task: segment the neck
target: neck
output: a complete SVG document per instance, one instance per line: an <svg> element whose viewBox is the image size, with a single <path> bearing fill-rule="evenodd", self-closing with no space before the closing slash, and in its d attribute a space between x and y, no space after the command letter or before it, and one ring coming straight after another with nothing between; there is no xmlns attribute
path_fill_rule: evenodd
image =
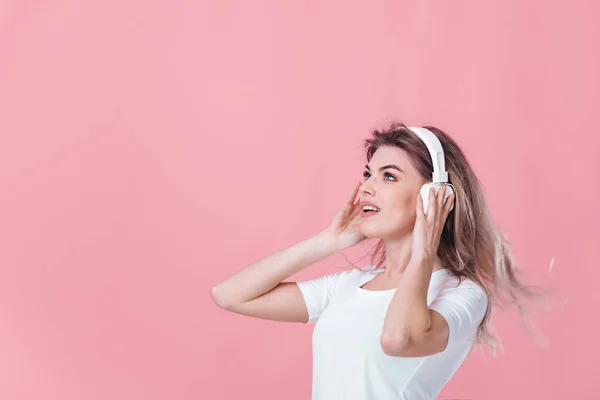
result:
<svg viewBox="0 0 600 400"><path fill-rule="evenodd" d="M385 270L389 278L397 277L402 275L407 267L411 259L412 249L412 233L410 236L402 239L386 240L384 242L386 251ZM433 271L444 269L440 258L436 255L433 261Z"/></svg>

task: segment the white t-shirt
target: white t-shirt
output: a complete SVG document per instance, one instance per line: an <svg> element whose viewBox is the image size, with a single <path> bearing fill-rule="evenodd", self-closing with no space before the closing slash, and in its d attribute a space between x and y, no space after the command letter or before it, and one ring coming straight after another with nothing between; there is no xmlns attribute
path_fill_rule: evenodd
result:
<svg viewBox="0 0 600 400"><path fill-rule="evenodd" d="M381 347L380 340L386 312L395 290L371 291L360 287L384 270L368 265L363 272L355 268L322 276L314 279L297 282L306 303L309 315L308 323L315 323L312 340L313 358L313 377L312 400L393 400L419 400L434 399L458 368L469 353L478 326L484 317L487 305L487 297L484 291L470 279L466 279L457 287L458 279L446 269L433 271L427 296L427 306L445 317L449 326L449 342L444 352L424 357L396 357L385 354Z"/></svg>

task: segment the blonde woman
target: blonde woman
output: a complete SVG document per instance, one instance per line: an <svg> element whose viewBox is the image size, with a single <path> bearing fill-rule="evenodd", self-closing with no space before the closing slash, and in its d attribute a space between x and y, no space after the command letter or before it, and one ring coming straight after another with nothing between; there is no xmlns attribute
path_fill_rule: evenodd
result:
<svg viewBox="0 0 600 400"><path fill-rule="evenodd" d="M398 122L382 131L375 131L365 142L367 164L361 181L328 227L316 235L253 263L214 287L212 291L213 300L223 309L248 316L279 321L315 323L313 335L313 400L352 399L434 399L460 366L475 343L485 341L494 349L496 340L488 329L497 294L504 290L514 302L540 295L537 287L525 285L519 281L508 244L497 230L489 213L480 183L456 142L437 127L408 127ZM363 268L356 267L299 282L282 282L287 278L321 260L359 243L368 238L379 238L371 263Z"/></svg>

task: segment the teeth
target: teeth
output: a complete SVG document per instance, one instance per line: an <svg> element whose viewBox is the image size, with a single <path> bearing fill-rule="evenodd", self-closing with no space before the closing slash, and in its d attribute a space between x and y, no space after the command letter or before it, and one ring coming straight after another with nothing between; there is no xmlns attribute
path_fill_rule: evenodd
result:
<svg viewBox="0 0 600 400"><path fill-rule="evenodd" d="M366 205L364 206L363 206L362 210L365 211L371 210L372 211L379 211L381 210L377 208L372 206Z"/></svg>

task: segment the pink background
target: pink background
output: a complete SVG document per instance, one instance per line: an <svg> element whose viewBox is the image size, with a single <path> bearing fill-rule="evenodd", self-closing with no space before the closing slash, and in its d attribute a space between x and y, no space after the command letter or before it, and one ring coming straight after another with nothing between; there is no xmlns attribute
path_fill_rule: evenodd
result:
<svg viewBox="0 0 600 400"><path fill-rule="evenodd" d="M361 146L370 129L397 118L409 124L436 124L458 140L484 184L492 213L513 244L515 255L532 280L557 290L565 298L556 310L537 319L551 345L542 349L523 329L515 311L496 314L495 325L504 343L505 355L473 353L442 392L440 399L598 399L599 325L593 305L598 303L599 220L597 208L600 176L598 122L600 77L598 6L596 2L500 1L284 1L25 1L10 0L0 3L0 268L0 397L4 399L309 399L311 387L311 326L264 321L225 312L211 302L210 287L257 259L304 239L327 226L363 172L364 160ZM301 280L333 271L347 264L339 255L293 276ZM344 252L357 263L371 244Z"/></svg>

